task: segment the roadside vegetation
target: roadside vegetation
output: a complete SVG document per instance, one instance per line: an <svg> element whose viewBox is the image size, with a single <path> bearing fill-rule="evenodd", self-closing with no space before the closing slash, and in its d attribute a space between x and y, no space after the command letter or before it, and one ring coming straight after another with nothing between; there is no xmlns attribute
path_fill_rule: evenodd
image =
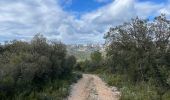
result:
<svg viewBox="0 0 170 100"><path fill-rule="evenodd" d="M81 77L81 74L75 74L79 72L90 73L97 74L105 81L111 86L117 86L121 92L121 100L170 100L170 20L167 19L165 15L162 14L151 21L139 18L138 17L133 19L129 22L112 28L105 34L105 50L104 55L99 51L95 51L91 53L90 58L83 61L82 59L77 62L75 57L68 55L66 47L63 43L54 41L49 42L46 38L39 34L35 35L33 39L29 42L18 41L16 40L8 42L0 46L0 99L3 100L62 100L67 97L69 93L70 85Z"/></svg>
<svg viewBox="0 0 170 100"><path fill-rule="evenodd" d="M60 42L52 41L48 42L46 38L39 34L36 34L30 42L26 42L14 40L14 41L7 42L3 45L0 45L0 99L3 100L63 100L68 95L69 91L70 85L77 80L80 76L81 75L73 74L72 71L74 65L75 65L76 61L75 57L67 55L66 46Z"/></svg>
<svg viewBox="0 0 170 100"><path fill-rule="evenodd" d="M97 51L91 54L91 60L85 60L84 62L80 62L80 66L77 66L77 69L80 69L82 71L99 74L102 78L104 80L111 86L117 86L122 93L121 100L170 100L170 20L167 19L165 15L161 14L163 15L157 17L152 21L147 20L139 18L134 18L131 22L127 23L111 28L105 36L106 42L105 47L106 45L106 58L101 57L101 53Z"/></svg>

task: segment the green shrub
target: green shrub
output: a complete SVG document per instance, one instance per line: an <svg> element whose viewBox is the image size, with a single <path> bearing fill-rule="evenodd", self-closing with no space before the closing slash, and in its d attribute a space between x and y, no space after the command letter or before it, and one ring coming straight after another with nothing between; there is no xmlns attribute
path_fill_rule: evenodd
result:
<svg viewBox="0 0 170 100"><path fill-rule="evenodd" d="M68 94L69 86L76 79L74 79L72 74L72 70L76 62L76 60L74 56L67 56L66 51L66 46L60 42L47 42L46 38L41 35L42 34L38 34L33 37L33 39L29 42L18 41L16 40L5 43L2 47L0 44L0 99L5 99L7 100L12 98L15 100L15 99L20 100L24 100L28 98L28 100L36 98L36 99L40 99L44 100L48 99L64 97ZM48 84L52 84L49 87ZM68 80L65 79L67 78ZM52 91L51 89L52 86Z"/></svg>
<svg viewBox="0 0 170 100"><path fill-rule="evenodd" d="M170 100L170 90L168 91L163 95L163 99L161 100Z"/></svg>
<svg viewBox="0 0 170 100"><path fill-rule="evenodd" d="M124 82L122 77L124 76L119 75L109 74L103 73L105 74L101 74L100 76L108 85L113 86L120 86L124 83L121 82Z"/></svg>
<svg viewBox="0 0 170 100"><path fill-rule="evenodd" d="M162 98L162 100L169 100L169 94L170 92L166 92L163 96L163 97L160 97L159 93L158 95L158 91L154 84L150 81L148 82L144 82L134 83L130 81L132 80L127 80L129 79L125 77L127 76L117 74L105 73L100 73L99 76L110 86L114 86L118 87L118 89L121 93L121 100L133 100L131 99L136 100L160 100L160 98Z"/></svg>
<svg viewBox="0 0 170 100"><path fill-rule="evenodd" d="M156 88L146 83L142 83L140 84L134 85L130 84L122 86L120 89L121 93L122 93L121 98L121 100L131 100L133 97L133 100L160 100L159 95L158 95L156 90L153 88Z"/></svg>
<svg viewBox="0 0 170 100"><path fill-rule="evenodd" d="M164 98L168 98L166 93L170 90L169 77L170 67L169 69L170 63L170 45L169 47L170 41L170 20L166 18L166 17L163 13L159 16L155 17L155 19L151 21L137 17L128 22L121 25L110 28L110 30L105 34L106 44L106 63L112 74L121 75L126 77L122 78L118 76L113 77L108 75L108 80L107 82L111 85L119 85L119 79L126 79L122 82L120 82L121 88L123 87L122 91L123 95L122 96L123 100L162 100L164 95Z"/></svg>

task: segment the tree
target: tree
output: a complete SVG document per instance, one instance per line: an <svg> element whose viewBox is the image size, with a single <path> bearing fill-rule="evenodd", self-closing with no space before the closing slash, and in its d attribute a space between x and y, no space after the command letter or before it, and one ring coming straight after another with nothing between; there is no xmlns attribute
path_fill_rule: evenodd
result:
<svg viewBox="0 0 170 100"><path fill-rule="evenodd" d="M0 55L3 51L3 47L0 43Z"/></svg>
<svg viewBox="0 0 170 100"><path fill-rule="evenodd" d="M62 80L65 75L71 75L72 73L72 69L76 62L76 60L74 56L67 56L66 47L63 43L57 41L53 41L49 42L47 40L43 35L39 34L35 35L31 41L32 42L26 42L14 40L9 42L7 42L3 45L0 45L0 93L0 99L5 99L1 97L1 93L6 98L6 96L11 94L10 98L11 97L12 99L12 95L20 92L27 91L27 90L32 91L36 89L39 91L42 87L45 82L49 81L53 81L57 79L58 81Z"/></svg>
<svg viewBox="0 0 170 100"><path fill-rule="evenodd" d="M92 61L95 62L100 63L101 59L102 61L102 56L100 52L99 51L95 51L91 53L91 57L90 55Z"/></svg>
<svg viewBox="0 0 170 100"><path fill-rule="evenodd" d="M167 55L169 55L170 51L170 21L166 19L165 15L161 15L161 16L156 17L154 21L152 22L148 22L148 20L138 18L132 19L132 21L128 23L124 23L123 25L117 26L113 28L110 28L109 32L105 35L106 42L107 48L106 48L108 63L110 67L114 73L126 74L131 81L137 83L143 81L148 81L152 78L154 80L153 84L162 89L157 89L161 95L166 92L162 91L163 90L167 91L166 90L170 87L169 86L166 81L168 77L167 78L167 74L169 70L169 66L170 62L166 62L169 61Z"/></svg>
<svg viewBox="0 0 170 100"><path fill-rule="evenodd" d="M66 59L65 64L64 71L66 74L70 74L71 71L72 73L72 70L76 63L76 59L75 56L71 55L72 56L68 56Z"/></svg>

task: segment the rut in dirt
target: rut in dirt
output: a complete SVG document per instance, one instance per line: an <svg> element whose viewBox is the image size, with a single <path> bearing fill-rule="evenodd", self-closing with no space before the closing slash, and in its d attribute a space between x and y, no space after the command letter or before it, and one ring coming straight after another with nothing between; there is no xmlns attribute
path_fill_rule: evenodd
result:
<svg viewBox="0 0 170 100"><path fill-rule="evenodd" d="M101 80L98 76L89 74L83 74L82 80L81 78L78 82L79 83L74 84L72 87L72 89L70 95L67 99L70 100L119 100L120 96L120 92L114 87L115 88L111 87L113 88L107 86L106 83Z"/></svg>

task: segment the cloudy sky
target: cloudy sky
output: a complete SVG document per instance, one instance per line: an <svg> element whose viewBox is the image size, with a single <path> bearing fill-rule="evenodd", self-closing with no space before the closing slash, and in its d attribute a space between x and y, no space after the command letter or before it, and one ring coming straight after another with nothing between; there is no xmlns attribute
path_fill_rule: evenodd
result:
<svg viewBox="0 0 170 100"><path fill-rule="evenodd" d="M109 27L121 24L123 22L128 21L133 17L139 16L139 17L152 19L156 16L161 14L159 13L164 13L168 16L170 16L170 0L0 0L0 42L14 39L23 40L29 41L36 33L41 33L49 39L56 39L61 41L67 44L82 43L104 43L103 35L107 32Z"/></svg>

